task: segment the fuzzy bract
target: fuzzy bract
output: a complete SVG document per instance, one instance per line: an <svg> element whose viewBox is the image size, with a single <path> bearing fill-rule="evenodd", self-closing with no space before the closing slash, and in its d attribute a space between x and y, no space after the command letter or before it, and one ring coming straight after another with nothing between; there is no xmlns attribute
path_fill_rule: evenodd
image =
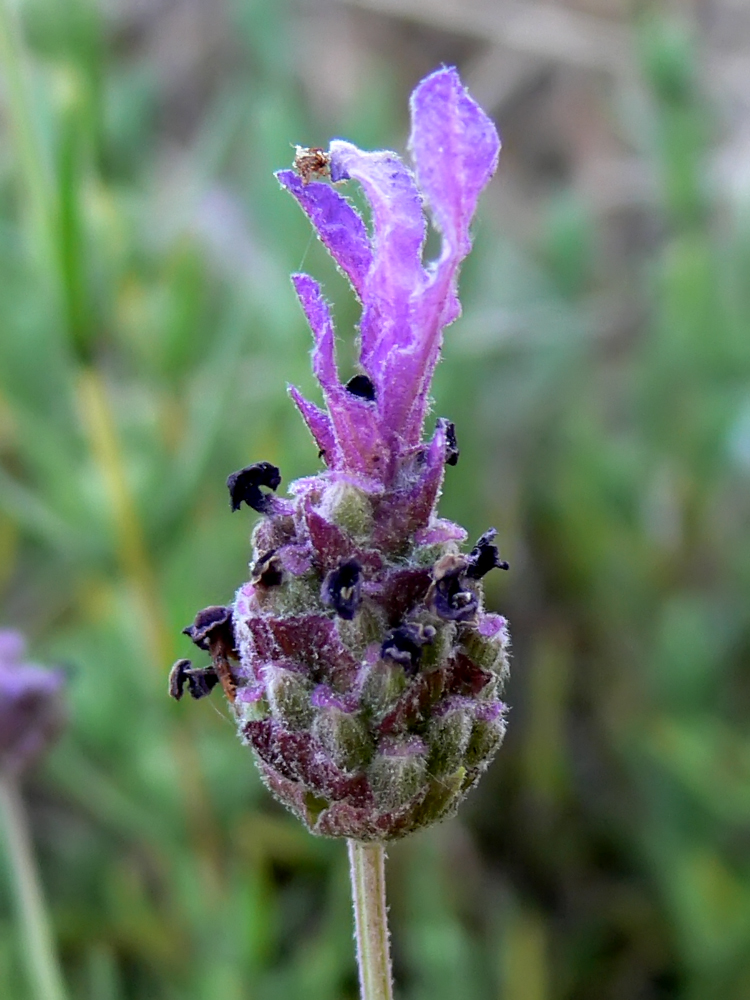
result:
<svg viewBox="0 0 750 1000"><path fill-rule="evenodd" d="M487 531L467 555L460 550L467 532L435 513L446 465L456 465L459 453L454 425L441 417L429 441L422 441L431 380L439 356L444 328L460 315L457 281L460 264L471 248L470 226L479 196L496 168L500 145L493 123L466 92L455 69L442 69L423 80L411 96L411 171L393 151L367 152L338 139L326 150L298 150L296 169L278 172L278 180L299 204L360 300L359 373L344 383L336 367L334 322L320 286L309 274L294 274L292 281L313 334L312 366L323 393L323 408L290 390L327 466L322 473L290 484L290 499L275 496L281 475L269 462L259 462L228 477L232 510L244 502L262 515L254 531L250 580L240 588L231 607L209 607L186 632L211 654L211 667L194 668L180 659L171 676L170 691L180 698L186 683L193 697L204 697L219 681L233 706L242 738L254 749L265 784L316 833L374 841L399 837L448 815L479 778L503 738L505 708L500 697L507 670L508 635L504 618L484 611L482 577L494 567L507 568L493 543L494 530ZM442 243L437 259L425 263L426 209ZM346 195L354 183L362 189L371 213L368 225Z"/></svg>
<svg viewBox="0 0 750 1000"><path fill-rule="evenodd" d="M436 71L416 88L411 99L412 129L409 143L414 165L413 173L394 152L365 152L342 140L333 140L327 153L331 183L307 179L292 170L280 171L276 176L306 212L325 246L350 282L362 305L359 338L359 364L375 389L371 401L349 392L339 379L334 354L334 331L330 312L317 282L306 274L293 275L293 283L314 335L313 367L324 393L326 413L305 399L294 387L291 392L332 471L364 475L389 488L399 476L404 462L421 444L431 380L441 347L443 329L461 314L456 288L459 265L471 249L470 228L479 195L496 169L500 145L493 123L468 95L455 69ZM338 185L342 180L360 183L372 213L372 234ZM424 264L423 252L427 230L424 208L427 207L443 246L437 260ZM445 444L436 431L435 447L427 453L428 463L442 466Z"/></svg>

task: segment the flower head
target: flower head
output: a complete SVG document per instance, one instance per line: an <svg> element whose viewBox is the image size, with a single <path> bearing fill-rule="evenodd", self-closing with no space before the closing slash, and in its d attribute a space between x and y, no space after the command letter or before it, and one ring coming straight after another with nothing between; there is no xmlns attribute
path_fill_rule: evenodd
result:
<svg viewBox="0 0 750 1000"><path fill-rule="evenodd" d="M63 679L62 672L34 665L25 661L25 641L19 632L12 630L0 630L0 773L16 775L22 772L38 758L57 735L63 723L64 715L61 694Z"/></svg>
<svg viewBox="0 0 750 1000"><path fill-rule="evenodd" d="M319 448L327 470L290 485L291 500L276 495L280 471L266 461L247 467L227 479L233 511L244 501L262 515L254 531L250 581L239 589L232 608L209 607L186 630L196 644L211 653L212 666L197 668L182 659L173 668L169 690L179 698L186 684L193 697L204 697L219 682L233 705L243 739L253 747L266 785L316 833L372 840L399 837L448 815L477 780L502 739L505 724L501 690L508 669L506 620L483 610L482 577L494 567L508 568L499 557L491 528L467 555L459 550L467 532L435 514L446 465L456 465L459 454L454 424L441 417L429 442L422 440L432 374L439 358L443 329L458 317L457 272L471 245L469 229L479 195L495 170L500 146L494 125L466 92L455 69L441 69L424 80L411 96L413 173L394 152L364 152L344 140L334 140L327 151L298 149L294 169L278 173L280 184L295 197L360 300L359 373L344 384L337 373L333 320L317 281L303 273L291 279L313 333L312 367L323 391L324 409L305 399L294 386L289 390ZM345 194L349 183L359 183L371 208L371 231ZM438 259L425 264L426 207L442 240Z"/></svg>

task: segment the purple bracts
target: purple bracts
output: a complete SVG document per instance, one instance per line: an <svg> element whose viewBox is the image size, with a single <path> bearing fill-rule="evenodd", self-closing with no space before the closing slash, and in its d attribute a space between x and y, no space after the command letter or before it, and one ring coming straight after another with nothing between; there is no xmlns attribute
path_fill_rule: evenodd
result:
<svg viewBox="0 0 750 1000"><path fill-rule="evenodd" d="M200 649L209 651L212 665L193 669L189 660L178 660L169 679L172 696L206 697L219 682L233 706L242 738L253 748L265 784L316 834L377 841L398 838L449 815L479 778L503 739L506 707L500 697L508 669L506 620L484 611L482 577L493 568L507 568L487 530L467 555L460 551L467 532L436 515L446 464L455 465L460 455L453 423L441 417L429 442L421 440L432 375L439 356L443 329L458 316L457 270L471 247L469 228L479 195L498 164L499 141L492 122L467 94L455 69L442 69L424 80L412 94L411 171L394 152L363 152L344 140L333 140L328 151L299 149L293 170L280 171L277 178L299 203L361 302L358 374L344 385L337 371L333 319L318 282L306 274L293 275L293 285L313 333L312 365L326 404L323 409L289 389L321 452L327 470L289 485L290 500L272 494L280 483L280 471L266 461L249 466L228 478L232 510L244 503L262 515L254 530L250 580L238 590L233 607L207 607L185 631ZM424 264L425 207L443 240L438 260ZM371 209L371 233L344 193L354 182L362 187Z"/></svg>
<svg viewBox="0 0 750 1000"><path fill-rule="evenodd" d="M371 239L360 216L338 189L323 181L306 181L291 170L280 171L276 176L306 212L326 247L349 280L363 305L360 326L360 364L376 390L373 403L350 394L339 381L334 355L334 334L330 314L316 282L306 275L294 275L295 288L314 335L313 365L324 394L327 414L291 391L331 470L364 474L388 487L398 475L401 462L420 444L432 376L439 355L443 329L461 313L455 287L460 264L471 248L469 228L479 195L496 169L500 145L494 125L466 92L455 69L443 69L426 78L412 94L410 147L415 167L414 175L393 152L363 152L344 140L332 141L329 151L331 181L357 181L362 187L372 210L373 232ZM426 233L425 204L442 239L440 258L425 265L421 259ZM430 461L442 462L442 456L433 456Z"/></svg>
<svg viewBox="0 0 750 1000"><path fill-rule="evenodd" d="M0 771L11 776L21 773L39 757L58 733L63 723L64 715L61 693L63 677L60 671L54 671L25 662L25 644L22 634L12 630L0 630Z"/></svg>

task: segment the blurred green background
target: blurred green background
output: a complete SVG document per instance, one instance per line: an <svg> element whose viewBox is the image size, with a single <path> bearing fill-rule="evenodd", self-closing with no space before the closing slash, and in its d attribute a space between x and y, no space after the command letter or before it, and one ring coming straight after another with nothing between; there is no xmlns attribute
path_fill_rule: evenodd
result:
<svg viewBox="0 0 750 1000"><path fill-rule="evenodd" d="M456 421L463 458L448 475L442 510L477 534L495 524L512 571L490 579L488 605L509 615L515 647L509 736L493 767L457 819L391 848L388 884L399 996L411 1000L743 1000L750 996L750 149L750 12L733 0L635 10L626 3L427 0L23 0L0 0L0 624L25 629L37 660L68 665L70 729L25 787L42 871L73 1000L343 1000L357 995L344 845L311 838L264 792L220 698L176 706L165 696L168 666L191 647L180 631L199 607L228 600L245 577L251 516L229 512L224 481L230 471L261 458L280 465L285 481L317 469L316 452L283 388L292 380L315 396L307 355L310 339L287 276L302 266L324 281L342 334L342 369L350 363L356 311L350 293L271 172L290 163L293 143L324 145L335 134L367 146L405 147L407 95L418 79L441 62L455 63L504 135L502 168L480 206L475 250L462 275L463 318L449 331L435 387L436 411ZM0 996L28 1000L5 855L0 851Z"/></svg>

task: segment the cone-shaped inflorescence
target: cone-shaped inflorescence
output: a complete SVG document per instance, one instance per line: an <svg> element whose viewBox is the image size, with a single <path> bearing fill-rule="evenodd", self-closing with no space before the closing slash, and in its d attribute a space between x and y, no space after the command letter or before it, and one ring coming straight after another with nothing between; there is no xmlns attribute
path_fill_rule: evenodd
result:
<svg viewBox="0 0 750 1000"><path fill-rule="evenodd" d="M471 247L469 227L479 195L496 168L500 142L492 122L470 98L454 69L442 69L424 80L411 96L413 174L393 152L363 152L344 140L332 141L329 150L298 150L295 169L278 173L280 183L296 199L363 304L358 340L361 373L342 384L336 368L333 321L319 286L309 275L295 274L293 283L314 335L313 368L323 391L325 410L289 389L318 446L326 471L290 485L291 500L275 496L281 477L274 465L261 461L228 477L232 510L244 502L262 515L254 531L250 581L239 589L232 607L208 607L186 631L197 645L211 654L211 666L194 668L188 659L174 664L170 693L201 698L220 683L234 708L242 738L254 749L264 782L314 833L368 841L397 838L450 814L485 769L503 737L505 708L500 698L507 671L506 620L483 609L482 578L493 568L506 568L488 530L467 553L464 529L435 515L446 465L456 465L459 454L454 424L440 418L429 442L421 440L432 374L439 356L443 329L460 314L456 288L459 265ZM443 242L439 259L424 265L425 203ZM347 183L359 183L371 207L372 233L345 195Z"/></svg>

